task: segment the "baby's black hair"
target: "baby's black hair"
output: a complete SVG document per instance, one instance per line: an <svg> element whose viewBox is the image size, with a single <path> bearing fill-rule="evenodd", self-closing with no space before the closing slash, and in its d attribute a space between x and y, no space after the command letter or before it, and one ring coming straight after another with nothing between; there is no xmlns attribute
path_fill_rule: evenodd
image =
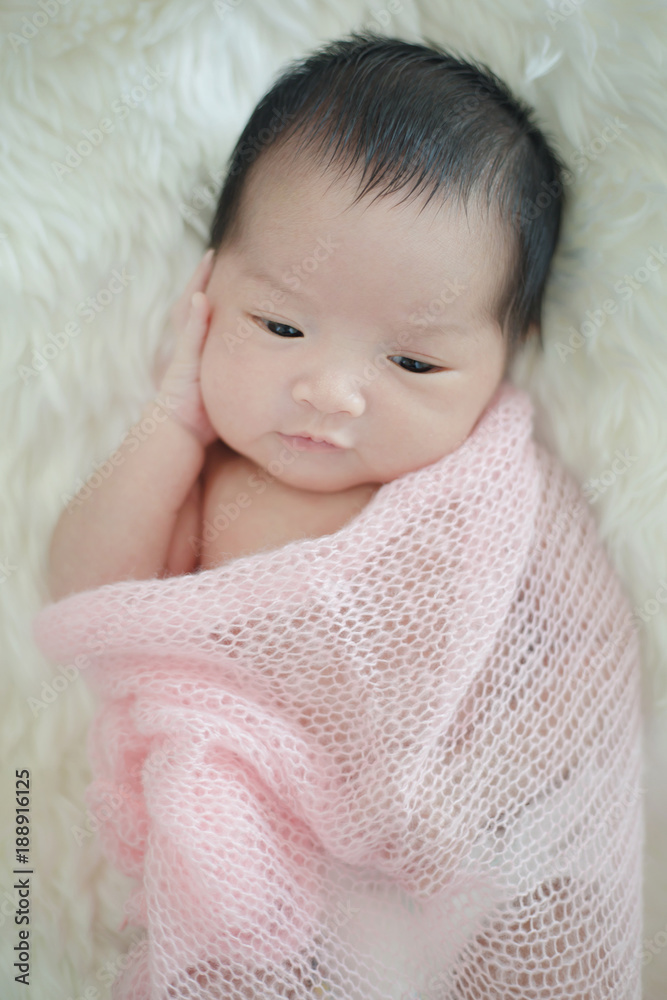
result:
<svg viewBox="0 0 667 1000"><path fill-rule="evenodd" d="M428 46L380 35L367 28L332 42L289 65L255 107L231 155L212 224L209 246L218 252L222 245L233 242L240 228L239 207L250 168L267 149L295 140L294 155L312 151L318 164L351 173L363 167L357 200L378 187L378 198L413 184L405 199L428 191L427 204L436 193L466 207L471 199L493 210L511 235L512 263L496 314L507 336L510 356L527 337L531 322L540 326L544 288L559 235L564 201L564 166L533 118L533 109L516 98L486 65L460 58L428 40Z"/></svg>

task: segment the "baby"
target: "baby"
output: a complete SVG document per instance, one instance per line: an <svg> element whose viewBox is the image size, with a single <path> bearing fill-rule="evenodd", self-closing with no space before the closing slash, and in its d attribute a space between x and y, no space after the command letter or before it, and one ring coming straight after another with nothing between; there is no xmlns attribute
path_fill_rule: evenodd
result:
<svg viewBox="0 0 667 1000"><path fill-rule="evenodd" d="M492 74L437 49L365 33L331 44L285 72L256 107L233 152L205 255L171 315L178 334L174 355L141 419L141 445L131 433L111 457L114 474L73 500L56 527L51 552L52 608L43 610L39 634L49 657L85 664L103 706L89 744L95 769L92 812L113 792L118 803L104 828L104 844L117 865L139 880L127 914L147 930L149 952L138 954L121 996L346 998L637 997L640 845L637 655L621 591L587 514L573 515L577 491L555 459L533 442L530 401L503 380L517 348L540 330L541 304L563 207L562 165L525 109Z"/></svg>
<svg viewBox="0 0 667 1000"><path fill-rule="evenodd" d="M382 485L453 452L468 437L497 389L519 344L539 331L541 299L559 230L562 204L561 165L529 114L491 73L432 48L364 33L333 43L283 75L256 108L234 150L213 223L209 249L171 313L178 337L175 352L158 391L140 418L154 428L138 449L132 432L111 457L115 470L99 487L71 500L56 528L51 546L50 587L53 598L118 580L185 574L297 539L334 533L356 515Z"/></svg>

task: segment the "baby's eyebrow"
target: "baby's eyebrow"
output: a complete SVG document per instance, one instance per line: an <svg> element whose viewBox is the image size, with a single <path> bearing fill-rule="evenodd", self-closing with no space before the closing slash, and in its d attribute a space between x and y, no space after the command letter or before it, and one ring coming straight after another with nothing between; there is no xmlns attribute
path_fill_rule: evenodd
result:
<svg viewBox="0 0 667 1000"><path fill-rule="evenodd" d="M406 311L406 317L415 315L419 316L418 323L412 322L408 318L404 321L389 321L387 324L395 334L408 333L412 337L424 340L447 336L450 332L462 336L468 334L467 330L460 325L443 321L431 321L420 314L419 306ZM272 274L259 270L245 271L242 278L264 284L288 297L299 298L313 302L313 298L304 291L286 286Z"/></svg>
<svg viewBox="0 0 667 1000"><path fill-rule="evenodd" d="M266 272L260 271L246 271L243 275L243 279L262 283L269 286L273 289L293 298L312 299L305 291L300 291L297 289L288 287L274 276Z"/></svg>
<svg viewBox="0 0 667 1000"><path fill-rule="evenodd" d="M464 325L450 321L444 318L431 320L420 314L419 308L408 311L406 321L388 321L388 325L392 332L407 342L411 339L424 340L431 340L438 338L449 341L451 333L457 338L470 337L470 329ZM413 316L418 318L412 321Z"/></svg>
<svg viewBox="0 0 667 1000"><path fill-rule="evenodd" d="M423 323L415 324L409 322L405 324L398 324L398 329L408 330L416 336L423 338L431 338L448 334L451 332L456 334L463 335L469 333L465 328L457 324L447 322L437 323Z"/></svg>

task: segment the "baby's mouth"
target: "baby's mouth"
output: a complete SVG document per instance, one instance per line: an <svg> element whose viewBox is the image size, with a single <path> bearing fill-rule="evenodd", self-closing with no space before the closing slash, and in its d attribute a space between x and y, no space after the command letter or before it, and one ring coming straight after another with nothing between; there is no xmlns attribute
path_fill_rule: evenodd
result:
<svg viewBox="0 0 667 1000"><path fill-rule="evenodd" d="M315 438L308 436L300 436L286 435L278 432L279 436L294 449L304 451L308 450L331 451L339 451L343 450L343 446L336 444L329 440Z"/></svg>

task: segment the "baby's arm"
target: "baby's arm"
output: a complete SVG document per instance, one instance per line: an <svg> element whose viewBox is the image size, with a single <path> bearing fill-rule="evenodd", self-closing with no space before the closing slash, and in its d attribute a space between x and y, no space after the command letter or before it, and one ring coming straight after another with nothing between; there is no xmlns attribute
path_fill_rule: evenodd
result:
<svg viewBox="0 0 667 1000"><path fill-rule="evenodd" d="M123 579L145 579L161 572L165 566L171 540L180 509L188 496L203 464L204 447L187 429L170 418L166 419L162 408L161 424L153 417L156 430L148 436L137 427L143 440L135 451L136 439L131 431L118 450L117 462L111 475L96 488L92 488L86 499L74 498L63 512L54 532L50 552L50 592L54 601L71 593ZM153 401L143 411L142 420L160 412L160 407Z"/></svg>
<svg viewBox="0 0 667 1000"><path fill-rule="evenodd" d="M75 496L62 513L51 541L49 587L53 601L75 592L124 579L145 579L164 572L180 562L180 555L173 552L172 539L179 516L184 509L190 519L196 510L199 474L205 458L205 447L216 437L203 408L198 383L199 361L208 326L209 308L206 297L199 295L189 312L187 321L180 331L175 354L163 379L158 397L147 404L137 425L138 434L129 433L114 454L113 472L95 487L88 487L87 497ZM211 258L206 255L173 312L174 323L182 322L184 302L189 306L193 293L204 289L211 271ZM153 431L142 431L139 424L149 417Z"/></svg>

